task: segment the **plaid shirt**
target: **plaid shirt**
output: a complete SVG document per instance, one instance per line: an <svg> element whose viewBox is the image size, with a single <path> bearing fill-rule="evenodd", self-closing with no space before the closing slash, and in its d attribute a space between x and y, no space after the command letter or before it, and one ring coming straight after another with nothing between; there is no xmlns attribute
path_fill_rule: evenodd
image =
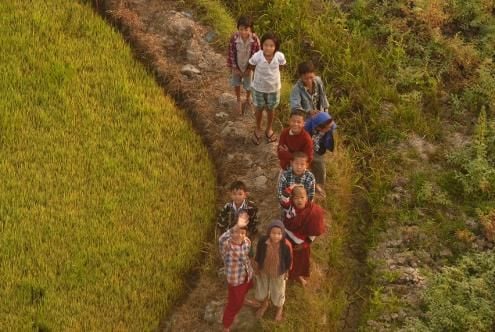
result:
<svg viewBox="0 0 495 332"><path fill-rule="evenodd" d="M253 235L257 233L258 218L257 213L258 213L258 209L252 201L245 200L238 209L236 209L233 202L229 202L225 204L223 208L220 212L217 219L217 225L222 233L228 229L236 225L238 216L241 211L247 212L249 219L248 227L249 235Z"/></svg>
<svg viewBox="0 0 495 332"><path fill-rule="evenodd" d="M313 200L315 193L315 178L313 174L307 169L302 176L296 176L293 172L290 166L286 171L284 171L280 177L278 187L278 197L281 205L284 207L288 205L290 198L291 191L289 187L294 184L300 184L304 186L307 192L308 197L309 201Z"/></svg>
<svg viewBox="0 0 495 332"><path fill-rule="evenodd" d="M219 241L219 247L222 258L224 262L226 276L228 284L232 286L237 286L242 284L251 280L253 275L253 270L251 264L250 257L252 253L251 250L251 242L246 236L242 244L234 244L232 241L232 227L220 236Z"/></svg>
<svg viewBox="0 0 495 332"><path fill-rule="evenodd" d="M236 42L238 37L239 39L239 32L235 32L232 36L229 42L228 52L227 65L230 68L235 68L239 69L239 67L237 63L237 49ZM255 53L260 50L260 43L259 39L254 32L251 37L253 41L251 44L250 53L250 57Z"/></svg>

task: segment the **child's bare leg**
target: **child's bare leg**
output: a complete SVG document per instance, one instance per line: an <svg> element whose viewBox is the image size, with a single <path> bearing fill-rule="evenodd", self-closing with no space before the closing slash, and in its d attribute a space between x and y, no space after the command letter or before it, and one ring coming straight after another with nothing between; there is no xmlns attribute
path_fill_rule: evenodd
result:
<svg viewBox="0 0 495 332"><path fill-rule="evenodd" d="M262 130L261 127L263 112L263 108L256 108L255 121L256 119L256 132L258 137Z"/></svg>
<svg viewBox="0 0 495 332"><path fill-rule="evenodd" d="M268 298L264 300L261 306L257 311L256 313L256 317L259 319L261 319L265 313L269 305L269 298Z"/></svg>
<svg viewBox="0 0 495 332"><path fill-rule="evenodd" d="M269 134L273 133L272 123L273 124L275 110L273 109L274 110L267 111L267 123L266 132L267 136L272 136ZM261 123L260 124L261 126Z"/></svg>
<svg viewBox="0 0 495 332"><path fill-rule="evenodd" d="M250 104L251 100L251 92L250 90L246 90L246 103Z"/></svg>
<svg viewBox="0 0 495 332"><path fill-rule="evenodd" d="M242 112L241 105L242 107L241 98L241 86L236 86L234 87L237 100L236 111L240 114Z"/></svg>
<svg viewBox="0 0 495 332"><path fill-rule="evenodd" d="M304 277L300 276L299 275L298 280L302 285L303 287L307 286L308 281L304 278Z"/></svg>
<svg viewBox="0 0 495 332"><path fill-rule="evenodd" d="M244 301L244 304L253 308L260 308L261 304L261 303L254 299L250 299L246 297Z"/></svg>
<svg viewBox="0 0 495 332"><path fill-rule="evenodd" d="M277 310L275 316L275 321L279 322L280 321L283 319L283 306L279 306L281 307L277 307Z"/></svg>

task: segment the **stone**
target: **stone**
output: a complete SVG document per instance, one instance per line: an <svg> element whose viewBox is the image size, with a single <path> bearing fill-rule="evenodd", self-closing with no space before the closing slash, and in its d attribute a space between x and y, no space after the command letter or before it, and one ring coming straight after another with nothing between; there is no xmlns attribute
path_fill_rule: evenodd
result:
<svg viewBox="0 0 495 332"><path fill-rule="evenodd" d="M221 323L222 319L224 303L221 301L210 301L207 305L205 309L204 315L203 319L209 323Z"/></svg>
<svg viewBox="0 0 495 332"><path fill-rule="evenodd" d="M452 251L450 249L446 248L444 249L442 249L439 253L440 257L446 258L448 257L452 257L453 255Z"/></svg>
<svg viewBox="0 0 495 332"><path fill-rule="evenodd" d="M176 15L168 19L167 18L168 27L169 31L177 37L177 39L188 40L192 38L194 31L193 27L195 22L188 18L181 15Z"/></svg>
<svg viewBox="0 0 495 332"><path fill-rule="evenodd" d="M267 180L268 180L266 176L262 175L259 176L258 176L254 179L254 183L255 187L262 188L264 188L266 186Z"/></svg>
<svg viewBox="0 0 495 332"><path fill-rule="evenodd" d="M201 71L193 65L191 64L186 64L180 69L181 73L189 77L192 77L201 73Z"/></svg>
<svg viewBox="0 0 495 332"><path fill-rule="evenodd" d="M201 52L200 52L195 49L188 49L186 52L186 57L187 61L193 63L197 63L201 60L202 56Z"/></svg>
<svg viewBox="0 0 495 332"><path fill-rule="evenodd" d="M220 134L224 137L231 136L235 135L236 131L235 128L231 127L232 126L226 125L222 130Z"/></svg>
<svg viewBox="0 0 495 332"><path fill-rule="evenodd" d="M224 119L228 117L229 116L228 113L224 112L219 112L215 114L215 117L219 119Z"/></svg>
<svg viewBox="0 0 495 332"><path fill-rule="evenodd" d="M208 42L206 43L211 43L217 39L218 34L214 31L208 31L203 37L204 41Z"/></svg>
<svg viewBox="0 0 495 332"><path fill-rule="evenodd" d="M262 175L263 175L263 170L262 168L258 166L257 168L256 166L256 170L253 173L254 175L258 177Z"/></svg>
<svg viewBox="0 0 495 332"><path fill-rule="evenodd" d="M253 164L253 162L250 155L244 155L244 160L245 164L249 169Z"/></svg>
<svg viewBox="0 0 495 332"><path fill-rule="evenodd" d="M234 109L237 104L237 98L233 95L229 93L225 92L220 95L218 100L220 105L228 109Z"/></svg>

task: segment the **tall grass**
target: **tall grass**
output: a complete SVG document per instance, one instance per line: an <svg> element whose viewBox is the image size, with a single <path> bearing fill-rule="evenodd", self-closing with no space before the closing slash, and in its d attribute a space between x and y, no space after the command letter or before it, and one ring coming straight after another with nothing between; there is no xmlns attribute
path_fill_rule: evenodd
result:
<svg viewBox="0 0 495 332"><path fill-rule="evenodd" d="M214 172L205 149L185 118L132 55L123 39L85 5L75 1L34 1L0 1L0 153L0 330L79 330L96 331L123 330L140 331L154 329L183 290L185 272L195 265L214 212Z"/></svg>

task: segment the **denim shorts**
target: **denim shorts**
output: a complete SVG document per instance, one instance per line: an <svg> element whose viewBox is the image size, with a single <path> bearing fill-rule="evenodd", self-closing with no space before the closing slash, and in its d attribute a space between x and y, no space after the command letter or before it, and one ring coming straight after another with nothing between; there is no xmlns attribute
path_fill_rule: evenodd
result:
<svg viewBox="0 0 495 332"><path fill-rule="evenodd" d="M243 76L240 74L236 74L232 73L230 82L231 86L235 87L240 86L242 85L245 91L246 90L247 91L251 89L252 72L249 76Z"/></svg>
<svg viewBox="0 0 495 332"><path fill-rule="evenodd" d="M276 92L270 93L265 93L257 91L253 89L252 91L253 99L253 104L254 104L256 108L261 109L265 107L270 111L274 110L279 104L280 100L280 89Z"/></svg>

